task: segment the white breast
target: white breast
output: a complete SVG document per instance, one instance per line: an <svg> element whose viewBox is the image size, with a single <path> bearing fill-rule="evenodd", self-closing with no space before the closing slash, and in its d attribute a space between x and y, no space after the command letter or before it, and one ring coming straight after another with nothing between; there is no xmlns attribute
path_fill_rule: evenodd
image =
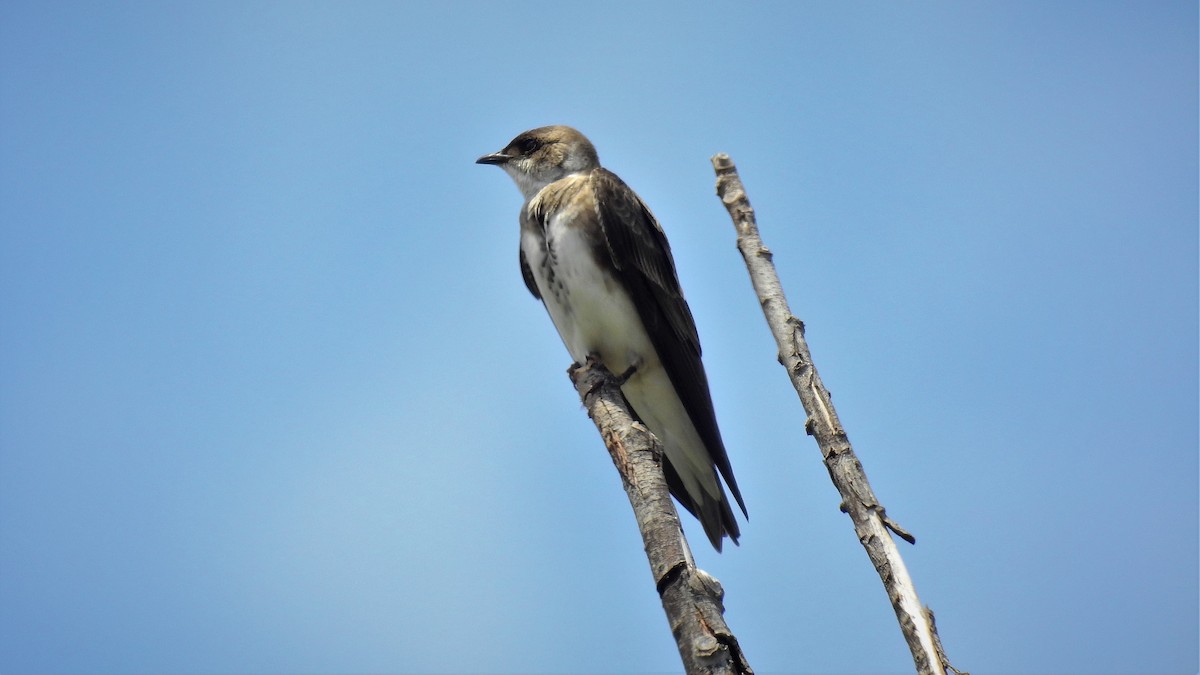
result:
<svg viewBox="0 0 1200 675"><path fill-rule="evenodd" d="M547 225L545 248L535 233L523 233L521 244L549 314L572 358L581 364L589 353L598 353L610 370L618 374L637 360L657 359L634 305L621 285L608 271L597 264L588 239L569 224L573 215L568 209L551 217Z"/></svg>

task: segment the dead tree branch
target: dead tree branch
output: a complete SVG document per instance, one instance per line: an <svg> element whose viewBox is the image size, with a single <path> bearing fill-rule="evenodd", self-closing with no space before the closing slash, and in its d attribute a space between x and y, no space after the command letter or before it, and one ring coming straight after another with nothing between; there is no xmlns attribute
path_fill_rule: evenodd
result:
<svg viewBox="0 0 1200 675"><path fill-rule="evenodd" d="M808 416L804 429L816 439L829 474L843 501L841 509L850 515L856 533L883 583L911 652L918 673L944 675L948 666L931 618L922 605L890 531L913 544L915 539L890 519L872 491L864 471L837 416L829 394L820 379L804 337L804 324L792 314L786 300L769 251L761 240L754 213L734 164L728 155L720 152L711 159L717 178L717 194L728 211L737 232L737 245L742 254L766 319L779 348L779 361L785 368Z"/></svg>
<svg viewBox="0 0 1200 675"><path fill-rule="evenodd" d="M602 364L590 359L585 366L573 366L567 371L591 418L594 422L620 474L642 535L654 580L687 673L691 675L753 675L736 639L723 619L723 589L717 580L696 567L680 526L678 515L671 498L662 469L662 446L646 427L634 421L615 378Z"/></svg>

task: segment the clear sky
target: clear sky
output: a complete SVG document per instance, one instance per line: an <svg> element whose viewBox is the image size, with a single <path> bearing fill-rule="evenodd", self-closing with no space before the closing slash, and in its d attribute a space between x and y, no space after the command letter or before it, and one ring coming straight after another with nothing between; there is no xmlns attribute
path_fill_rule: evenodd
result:
<svg viewBox="0 0 1200 675"><path fill-rule="evenodd" d="M694 520L686 524L700 566L724 582L728 621L758 673L904 673L912 665L884 593L844 514L776 355L714 188L709 156L723 150L735 159L825 382L887 513L919 538L902 550L955 665L977 673L1195 673L1198 667L1197 5L1193 2L645 3L38 2L0 4L0 671L7 673L597 673L678 671L679 663L616 472L564 374L570 357L517 271L518 192L502 171L472 163L527 128L558 122L578 127L663 221L699 328L719 421L750 512L741 546L714 553Z"/></svg>

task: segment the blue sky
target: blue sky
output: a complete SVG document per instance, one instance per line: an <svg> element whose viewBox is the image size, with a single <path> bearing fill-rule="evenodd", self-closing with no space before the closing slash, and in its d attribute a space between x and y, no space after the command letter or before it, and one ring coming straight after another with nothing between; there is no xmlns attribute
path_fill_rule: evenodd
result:
<svg viewBox="0 0 1200 675"><path fill-rule="evenodd" d="M975 672L1194 673L1198 667L1197 5L1185 2L763 3L759 4L9 2L0 7L0 671L64 673L677 672L679 664L616 473L564 375L570 358L516 268L518 192L502 172L472 162L529 127L565 122L590 135L604 163L643 195L665 226L702 339L718 417L750 514L741 545L714 554L694 521L685 524L701 566L724 582L728 620L757 672L900 673L912 667L890 608L830 484L753 297L707 158L725 150L738 164L795 311L806 323L815 360L882 503L920 542L902 551L956 666Z"/></svg>

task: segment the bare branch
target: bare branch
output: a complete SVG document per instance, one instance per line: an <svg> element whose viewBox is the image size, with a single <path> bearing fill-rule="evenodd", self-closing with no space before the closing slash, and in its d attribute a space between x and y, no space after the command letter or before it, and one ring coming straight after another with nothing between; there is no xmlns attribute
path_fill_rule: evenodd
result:
<svg viewBox="0 0 1200 675"><path fill-rule="evenodd" d="M684 536L662 470L662 446L646 427L634 421L614 376L601 364L590 358L585 366L572 365L568 373L603 440L621 477L641 532L654 580L688 675L753 675L736 639L723 620L723 589L717 580L696 567Z"/></svg>
<svg viewBox="0 0 1200 675"><path fill-rule="evenodd" d="M804 429L816 439L832 480L842 496L842 510L850 515L857 535L882 580L912 654L918 673L944 675L947 664L931 616L922 606L895 542L889 534L889 530L913 544L915 538L889 518L871 490L867 477L838 418L829 394L820 379L804 337L804 324L790 312L769 251L760 238L754 213L733 162L727 154L719 153L711 159L717 178L717 193L730 215L737 233L737 245L745 261L764 314L779 347L779 361L785 368L808 416Z"/></svg>

